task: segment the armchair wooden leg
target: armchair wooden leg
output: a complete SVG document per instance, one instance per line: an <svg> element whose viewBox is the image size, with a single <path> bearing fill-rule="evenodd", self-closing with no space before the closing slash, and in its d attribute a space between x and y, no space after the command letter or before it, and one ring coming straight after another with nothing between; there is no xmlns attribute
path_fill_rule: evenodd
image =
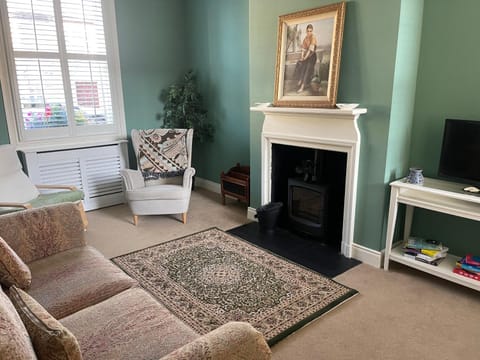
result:
<svg viewBox="0 0 480 360"><path fill-rule="evenodd" d="M187 213L185 212L186 213L182 213L182 220L185 225L186 223L187 217Z"/></svg>
<svg viewBox="0 0 480 360"><path fill-rule="evenodd" d="M138 223L138 215L133 215L133 222L136 227Z"/></svg>
<svg viewBox="0 0 480 360"><path fill-rule="evenodd" d="M88 221L85 210L84 209L83 202L81 201L80 200L77 204L77 206L80 211L81 216L83 224L84 224L84 229L86 230L88 225Z"/></svg>

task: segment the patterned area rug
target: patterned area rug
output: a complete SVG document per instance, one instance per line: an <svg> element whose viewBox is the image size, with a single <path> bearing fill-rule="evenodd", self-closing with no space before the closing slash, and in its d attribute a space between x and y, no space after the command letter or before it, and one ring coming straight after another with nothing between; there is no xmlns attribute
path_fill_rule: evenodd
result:
<svg viewBox="0 0 480 360"><path fill-rule="evenodd" d="M357 291L344 286L313 271L291 262L215 228L198 233L111 259L120 267L154 295L177 316L199 333L204 334L229 321L246 321L263 333L270 346L317 317L355 295Z"/></svg>

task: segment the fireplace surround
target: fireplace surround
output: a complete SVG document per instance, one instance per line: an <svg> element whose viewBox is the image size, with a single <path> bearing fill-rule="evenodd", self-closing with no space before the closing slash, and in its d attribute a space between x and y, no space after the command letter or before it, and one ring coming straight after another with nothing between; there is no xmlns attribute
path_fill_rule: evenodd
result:
<svg viewBox="0 0 480 360"><path fill-rule="evenodd" d="M356 199L360 144L361 139L357 121L361 114L365 114L367 110L363 108L350 109L346 110L319 108L297 108L275 107L268 103L264 103L251 107L251 111L262 112L265 116L262 130L261 141L261 203L265 204L272 201L272 148L274 144L280 144L303 148L327 150L346 154L345 185L342 229L341 234L341 253L348 258L352 257L352 249L354 232Z"/></svg>

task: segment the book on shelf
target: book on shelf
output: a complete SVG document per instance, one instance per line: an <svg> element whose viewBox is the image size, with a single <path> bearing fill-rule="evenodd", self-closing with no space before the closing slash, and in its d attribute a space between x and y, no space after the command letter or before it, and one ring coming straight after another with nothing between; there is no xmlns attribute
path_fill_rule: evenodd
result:
<svg viewBox="0 0 480 360"><path fill-rule="evenodd" d="M449 248L444 246L442 250L437 250L421 249L420 252L422 254L430 257L434 259L434 258L438 258L446 256L447 252L448 252Z"/></svg>
<svg viewBox="0 0 480 360"><path fill-rule="evenodd" d="M440 251L444 249L445 248L442 243L436 240L422 238L420 237L416 237L410 236L404 245L405 248L417 249L422 250L422 249L427 250L433 250Z"/></svg>
<svg viewBox="0 0 480 360"><path fill-rule="evenodd" d="M430 262L432 262L436 260L445 258L446 257L446 253L440 253L433 257L426 255L422 253L420 253L416 255L416 258L424 260Z"/></svg>
<svg viewBox="0 0 480 360"><path fill-rule="evenodd" d="M445 257L440 258L432 260L428 260L420 257L417 255L414 259L421 262L435 266L437 266Z"/></svg>
<svg viewBox="0 0 480 360"><path fill-rule="evenodd" d="M473 273L480 274L480 267L475 266L464 263L461 263L460 266L462 269Z"/></svg>
<svg viewBox="0 0 480 360"><path fill-rule="evenodd" d="M453 270L454 273L476 280L480 281L480 274L472 273L461 268L455 267Z"/></svg>
<svg viewBox="0 0 480 360"><path fill-rule="evenodd" d="M466 264L477 266L480 266L480 256L475 256L471 254L467 254L463 259Z"/></svg>
<svg viewBox="0 0 480 360"><path fill-rule="evenodd" d="M409 237L408 241L404 244L403 251L403 255L408 258L423 262L432 265L437 265L442 259L446 257L448 252L449 248L434 240L427 240L423 238L415 237Z"/></svg>
<svg viewBox="0 0 480 360"><path fill-rule="evenodd" d="M463 257L456 262L456 268L460 268L469 272L477 274L480 274L480 266L473 265L466 262L466 257Z"/></svg>

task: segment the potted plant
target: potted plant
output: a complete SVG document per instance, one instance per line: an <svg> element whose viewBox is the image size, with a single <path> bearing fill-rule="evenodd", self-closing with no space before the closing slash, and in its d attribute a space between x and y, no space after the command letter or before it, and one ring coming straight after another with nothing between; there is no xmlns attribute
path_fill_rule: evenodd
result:
<svg viewBox="0 0 480 360"><path fill-rule="evenodd" d="M197 88L195 73L191 70L186 72L182 80L171 85L161 93L160 99L164 104L164 113L158 116L163 122L162 128L194 128L194 138L200 142L204 142L213 140L214 132L214 128L207 116L207 110L202 107L202 97Z"/></svg>

